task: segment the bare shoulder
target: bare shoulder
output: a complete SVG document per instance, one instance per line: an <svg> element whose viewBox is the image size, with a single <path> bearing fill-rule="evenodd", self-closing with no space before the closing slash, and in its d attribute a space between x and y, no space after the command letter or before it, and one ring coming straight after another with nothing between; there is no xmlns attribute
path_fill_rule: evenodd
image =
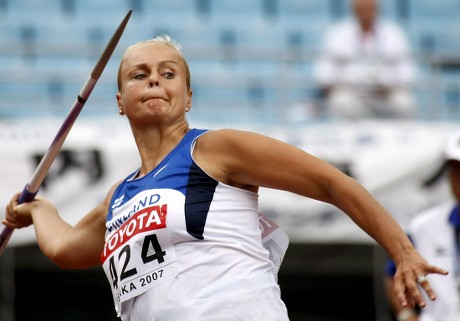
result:
<svg viewBox="0 0 460 321"><path fill-rule="evenodd" d="M248 162L248 151L250 151L255 137L263 137L261 135L246 131L231 129L210 130L198 139L193 153L194 159L199 166L214 179L232 186L253 190L255 189L245 182L236 179L235 173L240 172L242 167Z"/></svg>
<svg viewBox="0 0 460 321"><path fill-rule="evenodd" d="M213 161L219 160L225 163L227 161L233 164L240 164L252 160L256 157L271 156L276 151L294 148L293 146L269 136L249 131L230 129L220 129L207 132L199 138L196 145L195 156L200 155L216 158Z"/></svg>
<svg viewBox="0 0 460 321"><path fill-rule="evenodd" d="M254 146L257 146L261 147L266 144L271 144L277 141L277 140L268 136L261 134L249 131L233 129L220 129L218 130L212 130L200 137L197 143L197 148L206 150L207 151L214 151L221 152L225 150L231 151L240 150Z"/></svg>
<svg viewBox="0 0 460 321"><path fill-rule="evenodd" d="M265 135L247 131L228 129L224 129L207 132L199 138L193 154L196 163L209 175L219 181L229 185L254 191L259 187L264 187L283 190L320 200L330 200L330 187L338 183L349 183L347 176L331 165L317 157L300 148L278 139Z"/></svg>
<svg viewBox="0 0 460 321"><path fill-rule="evenodd" d="M251 132L233 129L218 129L216 130L210 130L200 137L199 140L208 143L215 143L219 141L225 143L232 142L230 141L234 140L238 139L238 137L250 134L252 134Z"/></svg>
<svg viewBox="0 0 460 321"><path fill-rule="evenodd" d="M281 173L286 172L286 165L309 168L308 164L311 160L306 153L295 147L284 142L265 135L247 131L228 129L222 129L222 130L210 131L199 138L194 153L194 159L200 167L217 180L230 185L254 191L258 185L268 187L279 186L278 181L273 178L272 171Z"/></svg>

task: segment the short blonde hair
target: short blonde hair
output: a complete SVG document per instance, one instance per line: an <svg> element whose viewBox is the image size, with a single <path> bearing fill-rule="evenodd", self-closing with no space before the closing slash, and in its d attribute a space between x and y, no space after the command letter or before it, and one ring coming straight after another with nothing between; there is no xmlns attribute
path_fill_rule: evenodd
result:
<svg viewBox="0 0 460 321"><path fill-rule="evenodd" d="M117 79L118 91L122 90L121 89L121 71L124 60L127 53L130 49L139 45L149 43L160 43L165 45L177 51L184 64L186 72L186 80L187 90L190 91L191 89L191 75L189 66L183 53L182 52L182 46L168 35L164 34L155 38L139 42L135 44L128 47L123 55L119 66Z"/></svg>

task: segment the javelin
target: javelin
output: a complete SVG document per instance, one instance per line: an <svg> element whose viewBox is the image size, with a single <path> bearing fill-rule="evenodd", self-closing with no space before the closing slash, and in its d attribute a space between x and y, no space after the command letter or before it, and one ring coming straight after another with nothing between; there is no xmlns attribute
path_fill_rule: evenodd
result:
<svg viewBox="0 0 460 321"><path fill-rule="evenodd" d="M111 38L87 80L83 86L68 115L64 121L46 153L43 157L35 171L29 183L25 186L18 199L18 204L33 201L38 192L41 185L47 174L50 167L57 156L70 130L100 77L123 33L133 10L130 10L126 15ZM0 257L6 247L9 240L13 233L14 229L5 226L0 235Z"/></svg>

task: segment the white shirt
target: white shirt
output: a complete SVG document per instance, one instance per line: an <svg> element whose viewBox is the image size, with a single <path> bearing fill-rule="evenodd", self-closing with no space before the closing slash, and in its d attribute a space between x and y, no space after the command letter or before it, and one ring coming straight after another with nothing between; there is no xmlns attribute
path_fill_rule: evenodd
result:
<svg viewBox="0 0 460 321"><path fill-rule="evenodd" d="M411 56L410 46L401 28L395 24L388 21L377 21L373 32L364 36L357 22L350 18L331 27L326 33L320 55L313 68L313 76L320 85L332 85L365 86L375 84L390 86L412 86L415 81L416 67Z"/></svg>
<svg viewBox="0 0 460 321"><path fill-rule="evenodd" d="M431 286L437 297L436 301L431 301L424 295L428 303L426 307L422 310L420 321L453 321L455 316L458 318L460 303L459 295L454 271L455 261L455 250L454 229L452 225L449 221L449 217L454 206L454 203L446 203L430 209L416 217L409 225L407 230L415 246L422 256L431 264L445 269L450 272L447 276L431 274L427 276Z"/></svg>

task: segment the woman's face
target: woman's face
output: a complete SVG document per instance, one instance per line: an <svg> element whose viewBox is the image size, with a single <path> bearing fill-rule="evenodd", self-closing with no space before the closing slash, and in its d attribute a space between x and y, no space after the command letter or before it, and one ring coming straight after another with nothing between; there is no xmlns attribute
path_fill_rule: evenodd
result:
<svg viewBox="0 0 460 321"><path fill-rule="evenodd" d="M161 43L143 43L130 48L126 53L123 60L120 73L121 88L117 95L117 101L120 109L132 122L149 124L174 122L181 118L185 118L185 113L191 106L191 100L192 92L187 89L185 64L178 52L174 49Z"/></svg>

